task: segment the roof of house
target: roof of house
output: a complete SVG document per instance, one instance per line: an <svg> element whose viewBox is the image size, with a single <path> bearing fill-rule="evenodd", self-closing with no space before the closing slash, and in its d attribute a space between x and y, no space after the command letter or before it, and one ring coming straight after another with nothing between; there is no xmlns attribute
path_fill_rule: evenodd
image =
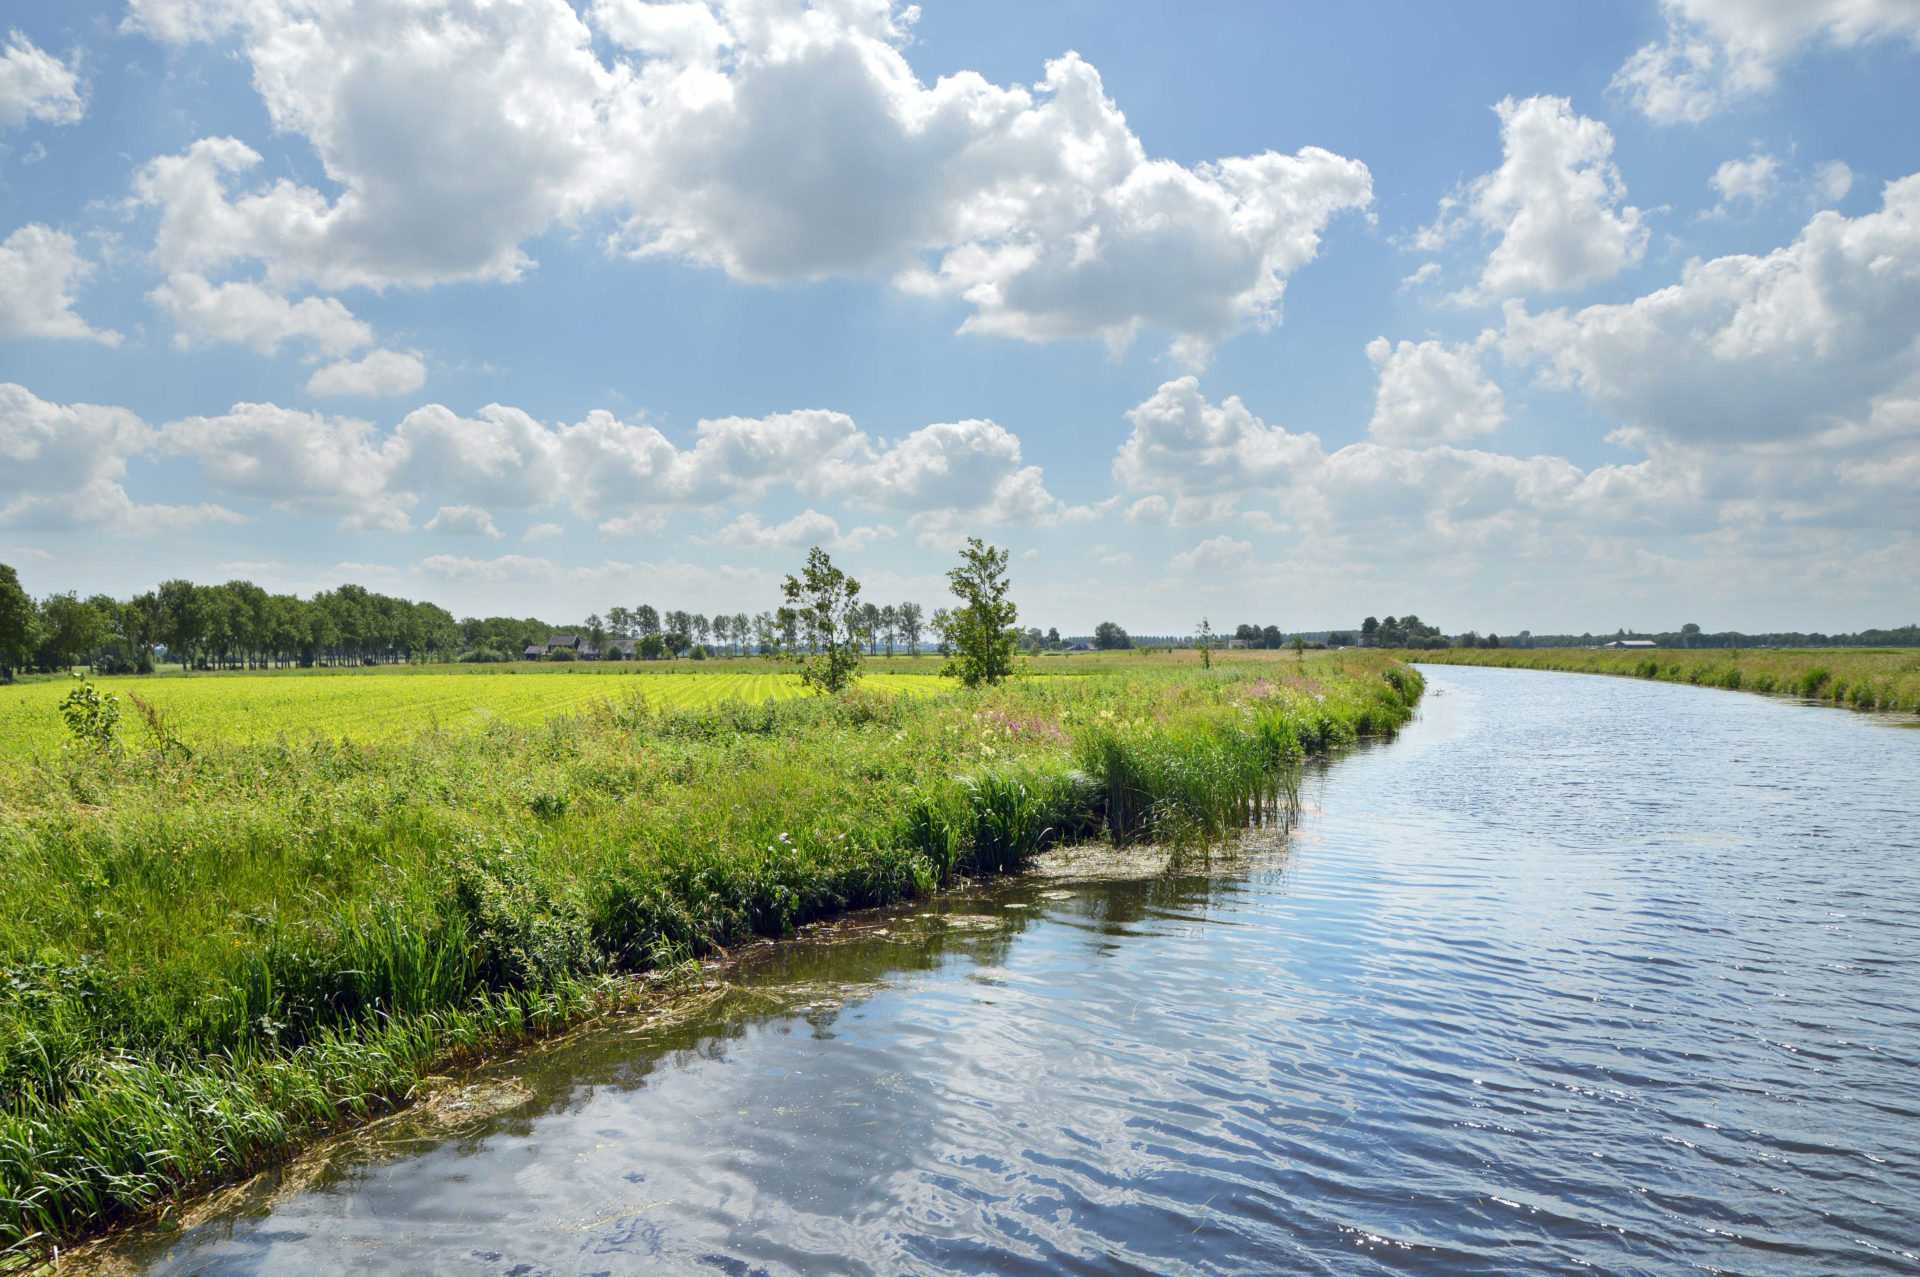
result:
<svg viewBox="0 0 1920 1277"><path fill-rule="evenodd" d="M524 650L523 655L544 655L547 650L545 644L528 644Z"/></svg>
<svg viewBox="0 0 1920 1277"><path fill-rule="evenodd" d="M583 645L581 635L573 634L559 634L551 637L547 645L549 649L560 647L577 648Z"/></svg>

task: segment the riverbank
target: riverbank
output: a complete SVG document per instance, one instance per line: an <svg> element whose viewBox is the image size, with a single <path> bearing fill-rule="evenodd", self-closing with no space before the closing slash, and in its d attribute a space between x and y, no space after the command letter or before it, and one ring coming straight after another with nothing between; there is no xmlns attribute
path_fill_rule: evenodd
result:
<svg viewBox="0 0 1920 1277"><path fill-rule="evenodd" d="M233 744L179 737L161 720L122 734L115 748L47 750L0 774L0 1220L0 1246L20 1260L268 1163L314 1135L386 1112L437 1067L565 1026L621 997L625 978L847 910L930 893L957 876L1013 871L1044 847L1081 840L1216 840L1283 801L1286 764L1404 724L1423 688L1418 675L1382 653L1341 653L1299 663L1210 673L1171 667L1084 678L1028 680L984 694L881 695L658 712L641 696L611 697L535 728L500 724L463 736L427 727L406 740Z"/></svg>
<svg viewBox="0 0 1920 1277"><path fill-rule="evenodd" d="M1467 665L1616 675L1742 691L1794 696L1862 710L1894 710L1920 713L1920 649L1620 650L1594 649L1460 649L1395 653L1402 659L1437 664Z"/></svg>

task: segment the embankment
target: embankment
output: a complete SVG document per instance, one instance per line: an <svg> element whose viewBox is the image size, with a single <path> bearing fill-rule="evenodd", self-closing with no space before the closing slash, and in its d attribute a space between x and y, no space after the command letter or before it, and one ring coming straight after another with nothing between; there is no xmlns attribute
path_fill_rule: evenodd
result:
<svg viewBox="0 0 1920 1277"><path fill-rule="evenodd" d="M1847 648L1743 650L1658 649L1654 650L1466 648L1396 653L1409 661L1606 674L1813 699L1857 709L1920 712L1920 650Z"/></svg>

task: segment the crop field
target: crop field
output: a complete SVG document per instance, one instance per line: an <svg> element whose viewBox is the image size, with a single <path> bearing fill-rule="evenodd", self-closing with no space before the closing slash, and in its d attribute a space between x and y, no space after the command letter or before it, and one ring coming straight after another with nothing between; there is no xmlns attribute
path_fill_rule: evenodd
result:
<svg viewBox="0 0 1920 1277"><path fill-rule="evenodd" d="M651 711L689 710L729 702L755 704L807 694L796 674L767 670L698 672L591 672L534 667L539 672L377 672L224 674L153 678L121 677L96 680L102 693L135 694L159 710L177 737L193 748L216 743L257 744L278 740L389 741L435 729L454 735L476 734L495 724L534 726L605 703L625 706L640 697ZM58 747L68 736L57 706L75 682L65 678L0 688L0 757L27 757ZM882 692L929 692L951 688L951 681L927 674L877 673L862 679L862 686ZM123 704L123 732L137 737L140 727L130 702Z"/></svg>

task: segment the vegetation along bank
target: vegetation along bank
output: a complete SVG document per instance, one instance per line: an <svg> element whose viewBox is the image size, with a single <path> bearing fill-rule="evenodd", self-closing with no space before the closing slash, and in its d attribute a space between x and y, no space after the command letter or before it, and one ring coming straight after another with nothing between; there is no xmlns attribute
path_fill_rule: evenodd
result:
<svg viewBox="0 0 1920 1277"><path fill-rule="evenodd" d="M1384 652L1307 654L1248 653L1214 663L1143 657L1074 677L1019 678L969 691L933 678L925 695L849 687L827 696L663 707L640 678L601 680L605 693L540 722L481 717L354 736L348 715L321 732L260 738L188 729L106 684L73 684L62 741L9 757L0 780L0 1248L18 1260L270 1161L304 1138L391 1107L434 1070L576 1019L620 996L623 979L836 912L934 891L957 876L1005 872L1056 841L1213 839L1228 835L1283 795L1288 765L1360 737L1390 734L1413 713L1420 677ZM350 681L382 696L389 680Z"/></svg>
<svg viewBox="0 0 1920 1277"><path fill-rule="evenodd" d="M1409 659L1438 664L1473 665L1621 675L1734 690L1804 697L1858 709L1920 712L1920 649L1623 650L1502 648L1498 649L1451 649L1401 654Z"/></svg>

